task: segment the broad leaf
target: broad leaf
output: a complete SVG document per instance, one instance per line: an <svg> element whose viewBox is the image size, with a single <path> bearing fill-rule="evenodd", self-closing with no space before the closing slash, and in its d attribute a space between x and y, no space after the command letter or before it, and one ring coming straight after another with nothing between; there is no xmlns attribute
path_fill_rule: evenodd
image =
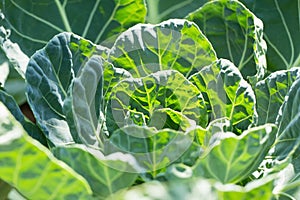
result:
<svg viewBox="0 0 300 200"><path fill-rule="evenodd" d="M276 135L277 128L273 125L268 124L263 126L253 128L246 131L241 135L237 136L229 132L222 132L214 135L211 140L211 149L204 157L200 159L194 170L195 174L209 178L213 178L224 183L236 183L246 178L254 172L263 160L268 152L270 147L273 145Z"/></svg>
<svg viewBox="0 0 300 200"><path fill-rule="evenodd" d="M126 69L135 77L143 77L157 71L164 70L173 69L178 71L185 75L186 77L196 72L200 69L216 60L216 55L210 43L195 24L186 20L174 19L173 20L169 20L156 25L144 24L137 25L127 30L119 36L111 50L109 56L109 60L117 67Z"/></svg>
<svg viewBox="0 0 300 200"><path fill-rule="evenodd" d="M217 53L218 57L226 58L232 61L240 70L245 78L249 76L255 76L251 81L254 83L263 78L266 70L266 45L263 39L263 22L258 18L239 2L235 0L220 0L218 1L214 1L207 3L197 10L186 17L187 19L195 22L212 43Z"/></svg>
<svg viewBox="0 0 300 200"><path fill-rule="evenodd" d="M156 114L157 110L164 108L169 108L175 111L177 111L204 127L206 126L207 120L206 106L205 105L201 94L196 87L189 82L183 75L176 71L170 70L166 71L159 71L143 78L129 79L125 79L114 87L107 108L107 126L111 134L115 130L124 126L127 124L125 120L130 114L138 112L144 115L145 121L148 125L152 119L153 120L152 116ZM164 121L160 122L162 127L167 121L167 115ZM180 115L176 115L177 120L181 120Z"/></svg>
<svg viewBox="0 0 300 200"><path fill-rule="evenodd" d="M221 200L236 200L234 199L243 200L255 199L266 200L270 200L273 196L272 191L273 181L274 177L268 177L263 179L257 180L252 183L247 185L243 187L237 185L229 184L224 185L219 183L212 180L204 179L182 180L174 180L164 183L156 181L149 182L133 187L128 190L117 193L112 199L128 200L135 199L139 199L146 196L148 200L155 200L159 199L170 200L195 199Z"/></svg>
<svg viewBox="0 0 300 200"><path fill-rule="evenodd" d="M225 118L220 118L213 121L208 125L206 129L202 128L203 127L198 127L193 130L196 138L196 141L200 146L202 150L202 152L209 150L211 143L211 138L216 134L227 132L231 130L232 128L229 120Z"/></svg>
<svg viewBox="0 0 300 200"><path fill-rule="evenodd" d="M217 187L219 190L219 194L218 199L225 200L233 199L246 200L252 199L269 200L274 198L272 191L274 183L274 176L268 176L257 180L255 180L249 183L244 187L242 187L235 185L225 185Z"/></svg>
<svg viewBox="0 0 300 200"><path fill-rule="evenodd" d="M90 185L93 191L93 195L98 199L103 199L108 196L121 189L132 185L136 179L138 175L135 171L135 163L129 163L135 159L129 155L118 153L112 154L108 156L104 156L101 152L96 152L96 156L92 155L93 151L84 146L69 146L67 147L58 147L54 149L54 153L56 157L62 160L74 169L78 173L84 177Z"/></svg>
<svg viewBox="0 0 300 200"><path fill-rule="evenodd" d="M268 63L268 71L274 71L282 69L289 69L292 67L300 67L300 42L299 38L300 20L299 16L300 10L299 1L293 0L284 0L286 1L278 0L241 0L244 4L258 16L264 23L264 37L268 45L267 57Z"/></svg>
<svg viewBox="0 0 300 200"><path fill-rule="evenodd" d="M266 123L275 123L278 115L279 110L285 99L286 95L288 95L289 90L294 81L300 76L300 68L293 68L289 70L287 70L274 72L265 79L257 83L255 88L255 92L257 104L256 105L258 116L257 122L259 126Z"/></svg>
<svg viewBox="0 0 300 200"><path fill-rule="evenodd" d="M20 0L3 0L0 5L1 10L5 16L5 20L12 32L11 39L14 41L18 41L21 47L27 55L31 55L38 49L45 45L55 34L66 31L75 33L89 39L95 43L99 43L108 40L110 40L105 42L111 43L111 40L115 39L116 35L137 23L144 22L146 11L143 0L93 0L85 1L87 0L69 1L54 0L33 1L27 2Z"/></svg>
<svg viewBox="0 0 300 200"><path fill-rule="evenodd" d="M34 54L30 60L27 71L26 72L28 101L36 118L37 122L42 129L48 140L49 140L55 145L74 143L74 141L78 142L78 135L74 124L70 97L72 94L72 89L71 84L75 78L81 74L82 69L89 65L88 62L93 55L104 55L105 49L100 46L96 46L88 41L72 34L67 33L63 33L54 37L45 47ZM96 74L95 78L99 78L103 74ZM97 107L101 103L99 98L96 105ZM102 63L98 62L95 66L102 65ZM99 113L99 108L96 112Z"/></svg>
<svg viewBox="0 0 300 200"><path fill-rule="evenodd" d="M169 108L161 108L163 109L158 109L154 111L149 120L149 122L148 126L150 127L154 127L159 130L161 129L168 128L176 130L185 131L187 131L194 128L196 125L195 121L191 120L180 112L173 110Z"/></svg>
<svg viewBox="0 0 300 200"><path fill-rule="evenodd" d="M110 64L106 62L99 56L94 55L90 58L83 67L83 68L78 75L73 81L72 85L69 91L69 95L64 105L64 111L67 115L67 120L73 136L76 136L76 141L91 146L94 148L103 148L104 137L103 130L106 130L105 125L104 111L112 89L117 83L123 79L131 76L127 71L115 68Z"/></svg>
<svg viewBox="0 0 300 200"><path fill-rule="evenodd" d="M70 127L74 124L76 130L72 130L77 132L78 136L77 140L81 140L85 144L90 145L95 147L99 147L103 146L100 134L102 128L103 122L103 115L101 115L102 111L100 105L102 101L103 95L102 87L103 75L103 61L100 56L92 56L87 62L80 73L80 75L74 79L72 84L70 97L71 105L73 113L73 121L68 119Z"/></svg>
<svg viewBox="0 0 300 200"><path fill-rule="evenodd" d="M194 135L189 133L184 133L179 131L175 131L170 129L165 129L157 131L153 129L147 127L131 126L126 126L126 127L119 129L114 132L110 138L110 148L112 149L107 149L107 151L124 152L133 155L141 168L139 172L150 172L154 178L159 171L163 170L169 165L176 160L189 148L192 143L194 139Z"/></svg>
<svg viewBox="0 0 300 200"><path fill-rule="evenodd" d="M44 147L27 135L21 126L13 117L2 103L0 103L1 114L0 119L0 178L14 187L26 197L30 199L82 199L89 198L92 192L87 182L78 174L65 164L59 161L52 156L48 149Z"/></svg>
<svg viewBox="0 0 300 200"><path fill-rule="evenodd" d="M1 90L0 91L0 100L7 108L9 110L19 123L21 123L23 127L31 137L37 140L45 146L47 146L47 142L45 136L44 136L39 128L25 117L24 116L14 98L5 92Z"/></svg>
<svg viewBox="0 0 300 200"><path fill-rule="evenodd" d="M183 181L163 182L155 181L147 182L131 188L128 190L117 193L111 199L125 200L140 199L145 197L149 200L172 200L195 199L201 199L205 197L205 199L214 200L218 200L218 195L216 190L213 186L213 182L209 180L203 179L199 179L191 181Z"/></svg>
<svg viewBox="0 0 300 200"><path fill-rule="evenodd" d="M9 64L9 62L6 57L5 53L1 50L0 51L0 61L1 59L0 68L1 72L0 77L0 86L3 87L7 80L9 73L10 69Z"/></svg>
<svg viewBox="0 0 300 200"><path fill-rule="evenodd" d="M102 86L103 88L103 97L102 106L104 109L110 97L112 88L118 83L122 80L126 78L132 78L131 74L127 71L121 68L116 68L111 64L107 62L104 62L104 70L103 74L104 78Z"/></svg>
<svg viewBox="0 0 300 200"><path fill-rule="evenodd" d="M211 65L204 68L200 71L189 78L192 83L198 87L199 91L201 91L206 100L209 105L210 120L226 117L230 120L234 129L234 132L239 133L247 129L249 125L253 122L254 117L256 116L255 105L256 102L254 93L250 85L245 81L237 68L228 60L220 59Z"/></svg>
<svg viewBox="0 0 300 200"><path fill-rule="evenodd" d="M0 45L1 67L1 77L0 82L1 84L9 94L13 96L19 105L23 104L26 100L25 91L25 73L29 59L21 50L17 44L12 42L9 38L9 32L2 27L0 29L1 36L0 37Z"/></svg>
<svg viewBox="0 0 300 200"><path fill-rule="evenodd" d="M68 97L68 90L72 81L80 69L87 61L90 56L97 50L95 46L87 41L74 35L66 33L62 33L53 38L44 48L38 51L31 57L26 73L28 101L36 118L37 122L42 129L47 138L54 144L60 144L73 143L74 141L73 137L70 132L63 109L64 100Z"/></svg>
<svg viewBox="0 0 300 200"><path fill-rule="evenodd" d="M273 192L275 196L279 197L279 199L299 199L300 197L300 176L299 171L297 172L294 167L293 165L289 164L289 165L280 171L277 176L278 177L275 183L275 188L274 186Z"/></svg>
<svg viewBox="0 0 300 200"><path fill-rule="evenodd" d="M291 159L297 158L300 152L300 136L299 132L300 126L300 86L300 79L297 79L291 87L287 97L285 101L280 109L280 114L277 119L279 129L277 135L275 150L272 154L279 160L287 159ZM296 166L299 166L298 162Z"/></svg>
<svg viewBox="0 0 300 200"><path fill-rule="evenodd" d="M146 17L147 22L154 23L159 23L165 20L172 18L182 18L184 17L191 12L195 10L201 6L209 0L177 0L173 1L159 0L146 0L147 4L147 19Z"/></svg>

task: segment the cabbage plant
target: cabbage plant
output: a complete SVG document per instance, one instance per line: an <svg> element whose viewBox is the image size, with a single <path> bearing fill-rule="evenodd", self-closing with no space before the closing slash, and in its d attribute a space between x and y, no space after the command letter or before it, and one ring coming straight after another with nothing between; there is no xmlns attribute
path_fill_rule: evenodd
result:
<svg viewBox="0 0 300 200"><path fill-rule="evenodd" d="M86 1L32 1L2 0L0 6L2 19L1 24L1 54L3 58L0 97L0 199L202 199L300 199L299 161L300 149L299 122L299 54L296 35L299 31L299 18L293 18L291 13L300 13L299 3L295 1L285 2L223 0L205 1L184 0L172 5L165 1L120 0ZM34 123L25 117L17 105L25 99L18 99L16 94L25 96L35 119ZM14 87L7 87L15 81L10 77L18 77L25 89L15 92Z"/></svg>

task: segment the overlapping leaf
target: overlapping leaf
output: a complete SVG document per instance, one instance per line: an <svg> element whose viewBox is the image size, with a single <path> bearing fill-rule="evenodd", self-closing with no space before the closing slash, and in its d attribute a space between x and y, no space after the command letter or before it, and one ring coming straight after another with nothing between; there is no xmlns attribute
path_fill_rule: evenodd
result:
<svg viewBox="0 0 300 200"><path fill-rule="evenodd" d="M186 17L187 19L195 22L212 43L217 53L218 57L226 58L232 61L241 71L244 77L256 75L252 80L254 83L264 77L266 69L266 60L265 56L266 52L266 45L263 39L263 22L258 18L239 2L234 0L220 0L218 1L214 1L207 3L200 8Z"/></svg>
<svg viewBox="0 0 300 200"><path fill-rule="evenodd" d="M0 119L0 178L16 188L26 197L30 199L83 199L90 198L92 193L89 185L82 177L65 164L55 159L47 149L28 136L20 125L13 117L2 103L0 103L1 114Z"/></svg>
<svg viewBox="0 0 300 200"><path fill-rule="evenodd" d="M300 85L300 79L297 79L293 84L284 103L280 109L280 114L277 119L277 121L279 128L277 135L275 150L273 154L278 160L288 159L292 160L297 158L300 152L300 133L299 135L300 124L299 119L300 121L300 89L299 91ZM299 168L299 163L295 163L296 168Z"/></svg>
<svg viewBox="0 0 300 200"><path fill-rule="evenodd" d="M5 20L9 25L12 30L11 40L18 41L22 49L29 55L33 54L38 49L45 45L50 38L59 33L66 31L75 33L93 41L95 43L99 43L105 40L110 40L115 39L116 35L137 23L143 22L146 14L146 9L143 0L90 0L66 1L54 0L33 1L25 2L21 0L3 0L0 5L1 10L5 16Z"/></svg>
<svg viewBox="0 0 300 200"><path fill-rule="evenodd" d="M203 127L198 127L193 130L196 138L197 143L200 145L202 152L209 150L211 143L211 139L213 136L213 135L229 131L231 130L231 125L229 120L225 118L221 118L211 122L207 127L206 129L202 128Z"/></svg>
<svg viewBox="0 0 300 200"><path fill-rule="evenodd" d="M268 45L267 57L268 61L268 70L273 71L285 69L289 69L292 67L300 67L300 42L299 38L300 20L299 16L300 10L299 1L291 0L287 0L283 1L279 0L241 0L244 4L258 16L264 23L264 37Z"/></svg>
<svg viewBox="0 0 300 200"><path fill-rule="evenodd" d="M70 146L68 147L58 147L54 149L54 155L65 162L86 179L90 185L93 191L93 195L98 199L103 199L108 196L123 188L131 186L137 178L138 174L135 169L136 165L133 157L127 154L117 153L104 157L102 153L94 150L89 151L87 147L83 146ZM95 152L96 156L91 154Z"/></svg>
<svg viewBox="0 0 300 200"><path fill-rule="evenodd" d="M47 138L54 144L65 144L75 142L70 132L63 109L64 101L68 95L68 90L72 81L80 69L87 61L90 56L96 51L97 51L95 46L87 41L74 35L66 33L62 33L53 38L44 48L35 53L30 60L26 73L26 79L28 83L27 90L28 101L32 109L37 121Z"/></svg>
<svg viewBox="0 0 300 200"><path fill-rule="evenodd" d="M176 71L169 70L167 71L159 71L143 78L129 79L125 79L113 88L111 97L107 107L107 126L110 132L110 133L126 125L125 119L129 116L136 116L139 112L139 116L144 117L147 124L148 124L151 118L159 109L168 108L179 112L203 127L206 127L207 119L206 107L201 94L196 87L189 82L183 75ZM167 115L166 117L166 121L161 123L166 125L167 119ZM178 117L179 123L180 126L181 119ZM175 118L181 115L174 116Z"/></svg>
<svg viewBox="0 0 300 200"><path fill-rule="evenodd" d="M180 112L178 111L173 110L170 108L162 108L154 111L149 120L148 126L150 127L154 127L159 130L161 129L168 128L175 129L173 130L188 131L196 126L196 125L195 121L191 120Z"/></svg>
<svg viewBox="0 0 300 200"><path fill-rule="evenodd" d="M62 33L53 38L43 49L39 51L31 58L26 75L28 81L27 92L29 104L30 104L37 120L48 140L55 145L66 144L75 142L80 143L84 142L80 137L78 132L86 137L95 136L96 132L91 132L92 128L96 130L99 123L95 123L100 119L101 111L103 112L105 104L105 100L110 95L111 89L115 84L123 78L130 77L130 74L124 70L115 68L102 60L100 55L105 55L106 49L95 45L90 42L75 35L67 33ZM75 117L78 115L73 113L73 109L81 110L79 115L84 115L89 118L88 123L81 123L88 118ZM88 141L88 144L95 144L96 140ZM93 128L87 124L93 124ZM89 116L93 111L94 115ZM105 94L105 99L101 97ZM82 109L86 112L81 113ZM85 124L84 128L80 125ZM72 84L75 78L77 80Z"/></svg>
<svg viewBox="0 0 300 200"><path fill-rule="evenodd" d="M224 185L214 181L206 179L199 179L174 181L165 183L157 182L158 181L149 182L130 188L129 190L120 192L113 196L116 199L125 200L138 199L145 196L150 200L155 200L159 199L170 200L195 199L203 198L211 200L224 200L233 199L246 200L251 199L270 200L273 196L272 191L273 181L272 177L270 178L266 178L254 181L250 184L243 187L237 185L229 184ZM158 192L152 192L154 191L160 191Z"/></svg>
<svg viewBox="0 0 300 200"><path fill-rule="evenodd" d="M247 128L253 121L255 114L256 116L255 105L255 96L253 91L250 85L245 81L237 68L229 61L224 59L220 59L211 65L204 68L199 72L190 77L189 80L196 85L203 94L209 106L210 120L226 117L230 120L236 133L240 133Z"/></svg>
<svg viewBox="0 0 300 200"><path fill-rule="evenodd" d="M109 60L117 67L126 69L135 77L143 77L151 73L163 70L173 69L179 71L187 77L200 69L216 60L216 55L210 43L195 24L185 20L175 19L173 20L169 20L156 25L144 24L137 25L127 30L119 36L111 50L109 56Z"/></svg>
<svg viewBox="0 0 300 200"><path fill-rule="evenodd" d="M293 68L289 70L287 70L274 72L265 79L257 83L255 89L255 93L257 102L256 106L258 115L257 123L260 125L267 123L275 123L279 112L279 110L285 99L286 95L288 95L289 90L294 81L299 77L300 73L300 68Z"/></svg>
<svg viewBox="0 0 300 200"><path fill-rule="evenodd" d="M4 27L0 27L0 31L1 35L0 37L0 41L1 71L0 83L10 95L12 95L19 105L23 104L26 100L25 91L25 73L29 59L26 55L22 52L17 43L13 43L9 38L9 30L4 29Z"/></svg>
<svg viewBox="0 0 300 200"><path fill-rule="evenodd" d="M135 157L141 169L140 173L146 172L150 172L154 178L157 175L158 171L163 170L169 165L176 160L189 148L192 143L194 139L194 135L187 133L185 134L182 132L169 129L165 129L157 131L153 128L143 127L132 125L134 126L128 126L119 129L114 132L110 138L110 147L109 151L118 151L122 152L129 153Z"/></svg>
<svg viewBox="0 0 300 200"><path fill-rule="evenodd" d="M194 170L196 174L221 181L223 183L236 183L248 177L251 173L255 171L265 157L270 148L275 140L277 130L276 126L267 123L266 125L250 129L246 131L241 135L237 136L229 132L226 132L215 134L211 140L211 150L204 157L200 159Z"/></svg>
<svg viewBox="0 0 300 200"><path fill-rule="evenodd" d="M276 195L280 197L291 197L297 199L300 197L300 177L299 170L297 171L293 165L290 164L288 165L278 173L278 179L275 185L273 192Z"/></svg>
<svg viewBox="0 0 300 200"><path fill-rule="evenodd" d="M45 137L42 133L40 129L34 124L24 117L18 105L15 101L14 98L5 92L1 90L0 91L0 100L7 108L13 115L19 123L21 123L23 127L28 133L31 137L37 140L44 145L47 146L47 142Z"/></svg>
<svg viewBox="0 0 300 200"><path fill-rule="evenodd" d="M74 124L76 130L73 130L73 136L75 131L78 135L78 139L77 140L81 141L85 144L90 145L97 147L103 146L100 134L102 128L103 122L103 116L102 111L100 105L102 103L103 93L103 61L100 56L92 56L87 62L81 71L79 76L74 79L69 96L71 103L70 107L71 107L73 116L69 116L70 119L67 119L71 127Z"/></svg>

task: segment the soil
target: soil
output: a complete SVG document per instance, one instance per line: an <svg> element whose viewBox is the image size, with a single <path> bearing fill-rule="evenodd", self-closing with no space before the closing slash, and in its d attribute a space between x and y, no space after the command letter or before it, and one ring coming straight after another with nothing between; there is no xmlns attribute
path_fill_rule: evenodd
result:
<svg viewBox="0 0 300 200"><path fill-rule="evenodd" d="M32 112L32 110L31 110L29 105L27 104L29 103L25 103L21 105L20 108L23 114L30 120L34 123L36 122L36 121Z"/></svg>

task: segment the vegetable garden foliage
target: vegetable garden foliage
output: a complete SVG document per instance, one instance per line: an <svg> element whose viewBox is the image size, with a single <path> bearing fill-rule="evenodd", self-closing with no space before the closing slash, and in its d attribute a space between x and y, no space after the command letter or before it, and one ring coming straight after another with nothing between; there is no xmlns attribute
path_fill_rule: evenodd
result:
<svg viewBox="0 0 300 200"><path fill-rule="evenodd" d="M188 199L205 197L211 199L300 199L300 162L299 107L300 95L298 34L299 24L300 3L296 1L246 1L226 0L200 1L186 0L172 6L166 1L119 0L109 1L52 1L48 0L38 1L2 0L0 6L1 11L0 46L1 70L0 110L0 199L138 199L146 195L150 199ZM36 125L25 118L17 106L25 101L28 102L36 119ZM26 92L19 88L26 87Z"/></svg>

